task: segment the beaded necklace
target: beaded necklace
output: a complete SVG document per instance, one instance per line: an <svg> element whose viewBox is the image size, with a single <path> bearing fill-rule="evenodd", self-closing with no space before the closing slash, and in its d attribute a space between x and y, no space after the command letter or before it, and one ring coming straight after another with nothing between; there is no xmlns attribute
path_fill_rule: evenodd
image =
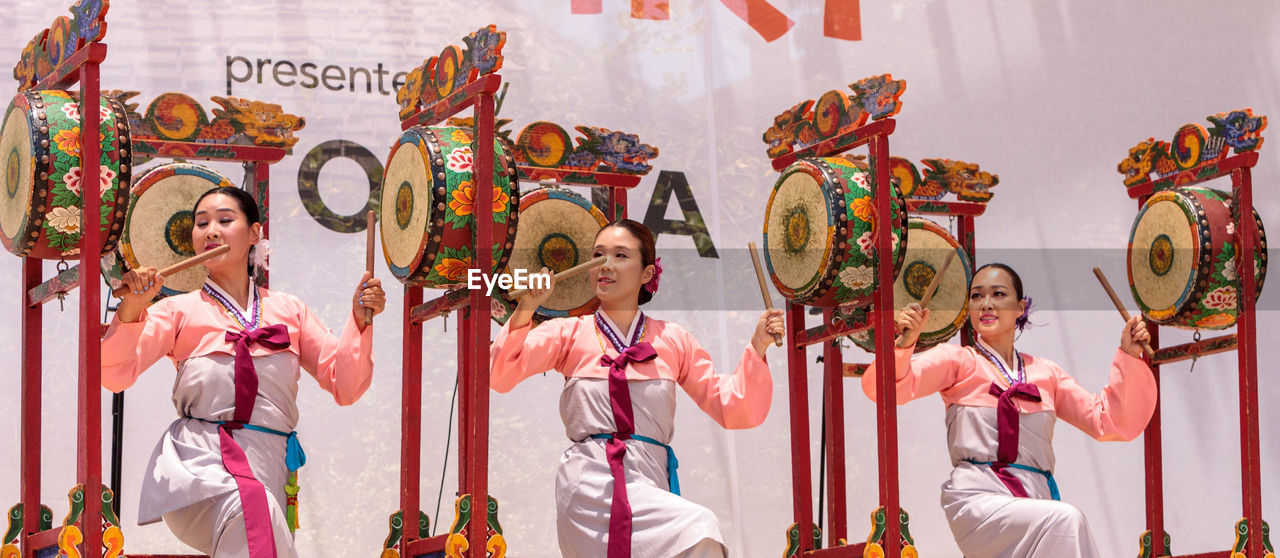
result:
<svg viewBox="0 0 1280 558"><path fill-rule="evenodd" d="M620 334L612 328L598 309L595 314L595 321L597 325L597 336L600 343L602 353L606 352L606 350L601 334L608 339L616 351L620 353L629 347L639 343L643 338L646 330L647 320L642 312L638 312L636 318L639 322L636 327L635 331L629 344L624 344Z"/></svg>
<svg viewBox="0 0 1280 558"><path fill-rule="evenodd" d="M1015 349L1014 356L1016 363L1016 376L1010 372L1002 360L998 357L980 341L974 344L977 349L997 370L1007 383L1011 386L1017 383L1024 383L1026 380L1025 365L1021 356Z"/></svg>
<svg viewBox="0 0 1280 558"><path fill-rule="evenodd" d="M209 283L205 283L201 288L207 294L230 316L234 319L243 331L252 331L259 328L261 303L259 291L255 285L251 290L252 294L251 315L247 318L240 312L236 305L217 289L212 287Z"/></svg>

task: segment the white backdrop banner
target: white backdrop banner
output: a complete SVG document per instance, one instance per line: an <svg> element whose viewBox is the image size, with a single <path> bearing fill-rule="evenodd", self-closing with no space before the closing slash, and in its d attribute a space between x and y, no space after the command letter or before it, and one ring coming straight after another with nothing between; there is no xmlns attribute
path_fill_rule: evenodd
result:
<svg viewBox="0 0 1280 558"><path fill-rule="evenodd" d="M397 2L117 0L110 6L103 88L139 91L142 106L163 92L183 92L210 109L212 95L266 100L307 119L292 154L271 168L272 287L300 296L335 329L343 324L364 259L363 216L399 129L395 88L411 68L491 22L507 33L502 78L510 86L499 113L513 131L539 120L623 130L660 149L653 171L630 194L630 216L654 227L668 274L648 313L686 326L727 373L749 337L761 308L745 245L760 238L768 194L775 178L760 137L782 110L867 76L888 73L908 83L890 150L915 162L931 156L976 162L1000 178L993 200L976 227L977 262L1004 261L1019 269L1038 310L1017 348L1053 359L1091 390L1102 390L1122 325L1089 269L1098 264L1119 285L1136 204L1127 197L1116 165L1140 139L1169 139L1181 124L1244 106L1268 116L1280 109L1280 7L1265 1L1084 3L1063 0L818 2L810 0L668 1L537 0ZM377 320L374 385L355 406L341 408L304 376L299 431L310 459L302 474L300 554L304 556L375 556L387 534L387 516L398 509L402 290L382 264L376 273L389 285L388 311ZM1162 373L1167 529L1179 554L1225 549L1241 514L1236 360L1230 353L1166 367ZM776 348L769 356L775 384L772 412L762 427L727 433L686 400L678 410L675 442L685 497L716 512L733 556L777 557L793 519L786 365ZM512 557L557 557L553 476L567 441L555 409L563 380L551 373L492 397L490 480ZM1105 555L1134 554L1145 523L1142 443L1099 443L1062 423L1056 443L1063 498L1084 510ZM960 556L937 500L949 468L941 401L932 396L899 408L902 500L922 556ZM62 312L56 302L45 306L43 500L61 519L75 472L75 306L72 292ZM457 441L449 426L456 360L453 324L426 323L422 415L423 507L437 533L452 523ZM185 550L162 526L137 527L136 510L142 470L163 428L172 420L173 365L162 361L126 392L122 502L128 552L169 553ZM0 380L0 507L18 502L20 259L11 256L0 268L0 359L12 364ZM854 381L846 385L850 537L864 538L877 497L874 407ZM1280 386L1274 375L1277 296L1263 292L1258 320L1263 464L1277 460ZM0 52L13 64L31 37L65 12L68 1L0 0ZM1279 158L1269 141L1254 172L1255 202L1264 222L1280 223ZM821 403L816 348L809 355L815 487ZM1263 498L1274 511L1280 490L1273 468L1263 468ZM238 183L244 174L237 165L210 164ZM845 361L867 362L870 356L849 344ZM1190 333L1166 330L1165 343L1189 341Z"/></svg>

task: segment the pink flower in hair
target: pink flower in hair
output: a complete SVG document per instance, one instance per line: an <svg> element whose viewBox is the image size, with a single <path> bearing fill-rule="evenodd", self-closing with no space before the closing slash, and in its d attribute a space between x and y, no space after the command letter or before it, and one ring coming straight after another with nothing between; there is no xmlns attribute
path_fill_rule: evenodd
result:
<svg viewBox="0 0 1280 558"><path fill-rule="evenodd" d="M651 294L655 294L658 289L659 285L660 276L663 270L661 263L661 257L655 259L654 264L655 270L652 278L642 287Z"/></svg>

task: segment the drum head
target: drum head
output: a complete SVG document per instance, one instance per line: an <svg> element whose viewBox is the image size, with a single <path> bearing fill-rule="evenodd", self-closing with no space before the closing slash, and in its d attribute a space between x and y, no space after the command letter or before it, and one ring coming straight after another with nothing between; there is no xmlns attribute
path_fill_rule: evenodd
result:
<svg viewBox="0 0 1280 558"><path fill-rule="evenodd" d="M27 111L15 103L10 104L5 114L0 135L0 228L6 247L15 252L22 251L20 245L27 230L33 183L33 157L30 126Z"/></svg>
<svg viewBox="0 0 1280 558"><path fill-rule="evenodd" d="M1194 289L1200 250L1200 236L1194 210L1189 201L1171 191L1157 194L1150 199L1136 218L1131 235L1129 254L1130 279L1137 301L1141 307L1149 309L1148 314L1156 320L1172 317L1185 303Z"/></svg>
<svg viewBox="0 0 1280 558"><path fill-rule="evenodd" d="M381 209L380 226L384 254L391 270L396 277L403 278L413 274L423 253L427 239L433 234L440 234L430 221L431 207L436 202L426 142L418 131L411 129L402 134L393 150L384 174Z"/></svg>
<svg viewBox="0 0 1280 558"><path fill-rule="evenodd" d="M515 248L509 263L509 270L525 269L528 273L534 273L545 267L554 273L565 270L590 259L596 235L607 223L605 215L585 198L569 190L558 188L546 188L530 192L520 199L520 224L515 237ZM539 312L551 317L578 315L589 311L594 301L594 290L584 273L558 286Z"/></svg>
<svg viewBox="0 0 1280 558"><path fill-rule="evenodd" d="M211 169L188 163L170 163L153 168L135 181L131 191L132 197L120 245L122 255L130 269L141 267L164 268L196 255L192 244L193 213L196 200L208 190L222 186L233 187L229 180ZM181 294L199 289L207 277L207 269L201 264L165 278L164 295Z"/></svg>
<svg viewBox="0 0 1280 558"><path fill-rule="evenodd" d="M766 210L765 235L765 251L770 273L775 283L783 293L802 295L818 286L832 250L831 246L834 218L828 211L827 194L822 185L820 175L811 174L810 169L800 167L784 177L773 192Z"/></svg>

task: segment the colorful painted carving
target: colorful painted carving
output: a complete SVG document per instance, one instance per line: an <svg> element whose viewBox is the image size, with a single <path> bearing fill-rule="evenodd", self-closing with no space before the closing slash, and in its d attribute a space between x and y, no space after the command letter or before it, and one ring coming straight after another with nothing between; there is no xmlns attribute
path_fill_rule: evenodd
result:
<svg viewBox="0 0 1280 558"><path fill-rule="evenodd" d="M925 171L922 176L915 164L906 159L894 156L890 158L890 168L891 180L897 183L904 196L909 199L938 200L948 193L952 193L961 201L988 203L993 195L990 189L999 183L998 175L982 171L978 164L948 159L922 159Z"/></svg>
<svg viewBox="0 0 1280 558"><path fill-rule="evenodd" d="M799 524L792 523L788 528L786 532L787 540L787 547L784 553L784 558L801 558L800 545L801 537ZM819 549L822 547L822 529L814 524L811 532L813 549Z"/></svg>
<svg viewBox="0 0 1280 558"><path fill-rule="evenodd" d="M658 156L658 148L640 142L637 135L598 127L582 126L573 127L583 136L576 139L578 146L573 146L568 133L561 127L553 123L543 121L529 124L519 133L516 145L516 159L518 164L546 168L566 168L578 170L642 175L648 173L652 168L648 161Z"/></svg>
<svg viewBox="0 0 1280 558"><path fill-rule="evenodd" d="M84 486L78 483L68 493L70 506L57 539L59 552L58 557L77 558L81 556L78 546L83 542L81 516L84 510ZM113 509L114 493L104 484L101 488L101 523L100 527L102 535L103 558L121 558L123 554L124 537L120 528L120 522Z"/></svg>
<svg viewBox="0 0 1280 558"><path fill-rule="evenodd" d="M1152 545L1153 540L1151 531L1145 531L1140 538L1140 554L1138 558L1158 558L1153 554ZM1171 549L1171 538L1167 532L1164 532L1163 543L1164 553L1159 556L1173 556Z"/></svg>
<svg viewBox="0 0 1280 558"><path fill-rule="evenodd" d="M1128 187L1146 182L1153 171L1161 178L1214 163L1228 156L1230 151L1239 154L1258 150L1264 141L1260 133L1267 127L1267 117L1260 115L1254 115L1251 107L1212 115L1205 118L1213 125L1207 130L1201 125L1192 123L1184 125L1175 132L1172 143L1148 138L1129 149L1129 155L1118 164L1117 171L1124 176L1124 182Z"/></svg>
<svg viewBox="0 0 1280 558"><path fill-rule="evenodd" d="M821 142L844 134L864 125L869 120L879 120L893 116L901 110L902 104L900 98L906 87L905 80L894 80L889 73L863 79L849 85L853 93L847 95L833 89L819 97L817 101L805 100L775 117L774 125L763 133L763 140L768 146L767 153L771 159L805 149Z"/></svg>
<svg viewBox="0 0 1280 558"><path fill-rule="evenodd" d="M472 498L470 494L464 494L455 501L455 519L445 543L445 556L449 558L462 558L470 546L467 540L469 525L472 513ZM502 529L497 519L498 504L494 498L488 497L486 524L486 553L488 558L502 558L506 556L507 545L503 536Z"/></svg>
<svg viewBox="0 0 1280 558"><path fill-rule="evenodd" d="M105 16L109 8L109 0L78 0L70 9L72 17L58 16L47 29L39 31L22 51L20 60L13 70L13 76L18 83L18 91L24 91L32 88L40 81L51 74L62 63L87 44L98 42L104 37L107 27Z"/></svg>
<svg viewBox="0 0 1280 558"><path fill-rule="evenodd" d="M886 528L886 509L882 506L876 509L871 515L873 526L872 531L868 537L863 556L865 558L885 558L885 553L883 547ZM918 558L918 552L914 546L914 541L909 532L909 516L905 510L899 509L899 518L901 551L899 557L904 558Z"/></svg>
<svg viewBox="0 0 1280 558"><path fill-rule="evenodd" d="M1247 518L1242 518L1237 522L1235 530L1235 539L1230 556L1230 558L1249 558L1245 552L1251 534L1250 532ZM1266 521L1262 521L1262 527L1261 531L1264 553L1263 558L1275 558L1275 551L1269 539L1269 525Z"/></svg>
<svg viewBox="0 0 1280 558"><path fill-rule="evenodd" d="M389 528L389 533L387 537L384 541L384 549L378 558L400 558L404 550L403 531L403 510L399 510L389 516L388 520ZM421 535L429 532L429 520L425 512L419 511L418 533Z"/></svg>
<svg viewBox="0 0 1280 558"><path fill-rule="evenodd" d="M446 98L482 76L493 73L502 67L503 57L501 51L506 41L506 33L498 30L495 25L488 25L463 38L466 49L453 45L447 46L441 53L426 60L423 65L415 68L407 74L404 84L397 90L397 101L400 105L399 116L403 121L434 102Z"/></svg>
<svg viewBox="0 0 1280 558"><path fill-rule="evenodd" d="M239 98L214 96L210 99L221 107L212 109L213 118L209 119L200 103L188 95L173 92L161 94L149 104L144 115L137 112L137 104L128 101L139 92L114 90L103 94L125 103L129 115L130 127L136 140L155 140L167 142L197 143L219 145L250 145L268 147L292 148L298 140L292 133L305 127L305 118L283 112L281 105ZM140 155L156 155L155 148L139 143L134 150Z"/></svg>

